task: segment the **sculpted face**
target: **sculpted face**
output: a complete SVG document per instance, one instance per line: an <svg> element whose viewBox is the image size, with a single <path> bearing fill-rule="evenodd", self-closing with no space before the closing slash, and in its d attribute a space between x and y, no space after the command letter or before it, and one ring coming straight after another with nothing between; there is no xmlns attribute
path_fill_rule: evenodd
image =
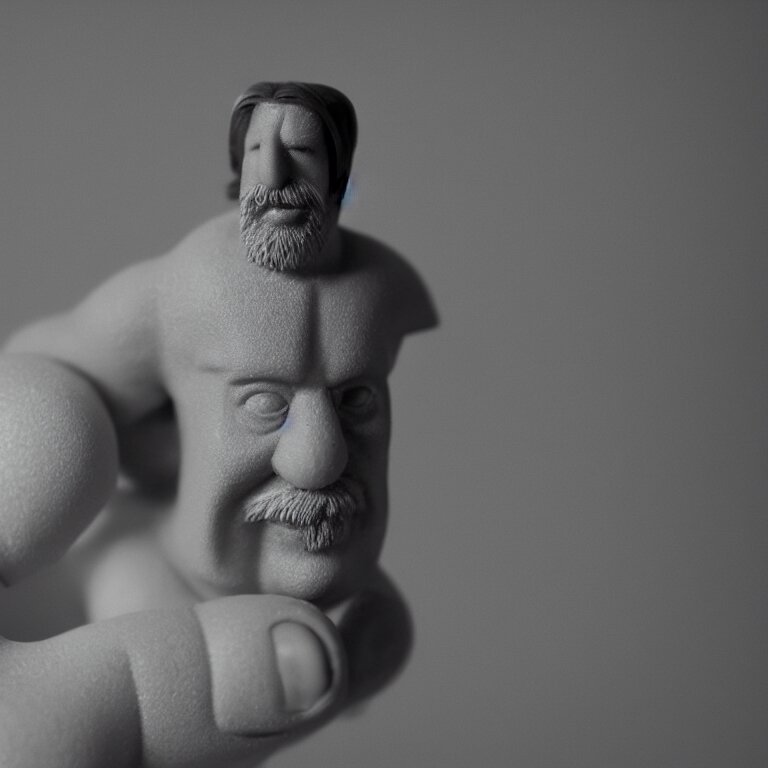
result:
<svg viewBox="0 0 768 768"><path fill-rule="evenodd" d="M240 193L242 239L250 261L269 269L297 271L311 266L313 259L323 248L335 212L328 195L329 176L328 161L321 121L314 113L298 105L263 102L254 108L245 138Z"/></svg>
<svg viewBox="0 0 768 768"><path fill-rule="evenodd" d="M195 367L180 374L173 386L182 443L182 462L179 495L162 536L171 562L202 597L256 592L283 594L320 602L333 601L353 592L373 573L385 535L387 516L387 461L390 427L390 407L386 379L391 351L374 337L383 324L371 309L375 303L363 290L344 291L351 279L335 275L308 279L244 266L241 276L233 277L226 306L202 301L210 315L194 338Z"/></svg>

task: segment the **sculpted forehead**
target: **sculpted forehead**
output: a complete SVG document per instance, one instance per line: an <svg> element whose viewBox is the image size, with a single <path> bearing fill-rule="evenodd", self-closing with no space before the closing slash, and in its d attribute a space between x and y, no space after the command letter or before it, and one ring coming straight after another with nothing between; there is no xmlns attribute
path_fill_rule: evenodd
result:
<svg viewBox="0 0 768 768"><path fill-rule="evenodd" d="M196 368L216 370L237 378L256 377L298 381L304 378L311 364L312 352L311 324L312 308L311 296L295 281L282 278L276 273L259 270L260 280L233 280L211 301L206 303L208 308L203 330L200 322L194 339Z"/></svg>
<svg viewBox="0 0 768 768"><path fill-rule="evenodd" d="M272 274L255 290L244 292L236 302L230 292L229 302L216 304L220 311L206 334L196 334L198 367L220 371L232 379L273 379L296 385L312 382L330 386L359 377L386 378L392 359L391 339L382 308L374 295L361 296L359 291L329 290ZM281 288L273 292L269 289L272 282Z"/></svg>

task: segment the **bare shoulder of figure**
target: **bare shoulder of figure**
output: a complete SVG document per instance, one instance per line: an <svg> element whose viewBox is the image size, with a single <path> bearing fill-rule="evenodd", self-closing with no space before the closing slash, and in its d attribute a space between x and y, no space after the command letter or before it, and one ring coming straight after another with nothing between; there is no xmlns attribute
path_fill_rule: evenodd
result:
<svg viewBox="0 0 768 768"><path fill-rule="evenodd" d="M402 256L385 244L367 235L345 229L344 234L348 240L351 257L354 263L364 269L369 269L381 275L387 283L388 293L392 298L392 316L396 323L401 334L405 335L434 328L440 321L433 301L424 281L413 266Z"/></svg>
<svg viewBox="0 0 768 768"><path fill-rule="evenodd" d="M161 258L165 265L164 269L171 275L177 270L186 271L217 264L237 257L240 244L239 210L233 209L208 220L188 233L168 254Z"/></svg>
<svg viewBox="0 0 768 768"><path fill-rule="evenodd" d="M40 320L22 329L11 337L5 348L7 352L36 354L58 360L82 372L98 387L119 423L132 423L160 406L168 399L162 381L162 362L159 358L164 293L180 268L189 267L219 239L230 218L229 214L212 220L195 229L165 255L131 265L113 276L96 288L72 310Z"/></svg>
<svg viewBox="0 0 768 768"><path fill-rule="evenodd" d="M163 398L159 385L156 358L156 290L160 260L152 260L135 264L118 273L96 288L72 310L40 320L18 331L7 343L5 351L13 353L28 353L56 359L81 372L98 387L113 412L121 420L129 420L153 409Z"/></svg>

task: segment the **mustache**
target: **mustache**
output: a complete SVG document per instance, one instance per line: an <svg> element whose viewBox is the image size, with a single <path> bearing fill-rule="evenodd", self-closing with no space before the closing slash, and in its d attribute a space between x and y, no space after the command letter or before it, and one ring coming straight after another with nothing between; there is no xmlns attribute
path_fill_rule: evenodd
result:
<svg viewBox="0 0 768 768"><path fill-rule="evenodd" d="M271 522L289 526L301 531L304 539L304 547L307 552L316 553L340 544L349 538L354 520L363 511L364 503L361 490L356 483L341 479L320 490L306 490L289 487L272 490L258 496L246 509L245 520L250 523Z"/></svg>
<svg viewBox="0 0 768 768"><path fill-rule="evenodd" d="M280 189L268 187L262 184L258 184L246 191L241 199L241 203L249 213L254 214L268 207L278 206L300 208L310 208L314 206L322 206L322 198L314 186L303 180L291 182Z"/></svg>

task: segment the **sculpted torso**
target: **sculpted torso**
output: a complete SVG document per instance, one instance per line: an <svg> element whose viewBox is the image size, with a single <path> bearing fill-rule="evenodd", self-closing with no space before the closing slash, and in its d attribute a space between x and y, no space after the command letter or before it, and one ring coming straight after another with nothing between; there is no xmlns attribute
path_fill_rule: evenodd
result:
<svg viewBox="0 0 768 768"><path fill-rule="evenodd" d="M320 376L329 381L340 381L358 375L388 375L401 337L417 323L416 308L406 302L419 288L415 275L399 257L375 240L341 229L341 261L339 270L328 274L307 275L254 268L244 257L236 214L225 214L196 232L158 263L157 311L160 323L163 347L173 355L170 366L188 366L187 374L194 368L228 366L234 370L281 370L298 379ZM426 308L422 307L423 322L427 322Z"/></svg>
<svg viewBox="0 0 768 768"><path fill-rule="evenodd" d="M141 545L156 550L158 540L173 569L168 572L158 564L142 571L153 575L146 587L147 605L160 601L165 589L155 582L157 571L170 581L179 574L194 598L245 592L280 593L331 603L372 577L385 532L387 508L386 475L390 417L387 379L404 334L431 322L431 307L420 281L400 257L369 238L342 229L342 263L338 272L308 276L254 268L243 256L237 218L229 213L200 228L168 255L144 265L146 288L135 293L147 305L140 318L155 312L156 339L144 345L148 357L139 365L158 369L157 387L174 401L181 445L181 468L176 498L159 500L148 516L154 528ZM283 485L317 492L339 481L351 484L360 508L347 537L308 555L301 532L277 524L245 522L250 501ZM93 582L93 611L99 618L134 607L119 586L126 574L111 576L103 552ZM149 415L134 439L133 453L157 451L158 434ZM127 544L122 530L114 562L127 564L138 556L136 539Z"/></svg>

